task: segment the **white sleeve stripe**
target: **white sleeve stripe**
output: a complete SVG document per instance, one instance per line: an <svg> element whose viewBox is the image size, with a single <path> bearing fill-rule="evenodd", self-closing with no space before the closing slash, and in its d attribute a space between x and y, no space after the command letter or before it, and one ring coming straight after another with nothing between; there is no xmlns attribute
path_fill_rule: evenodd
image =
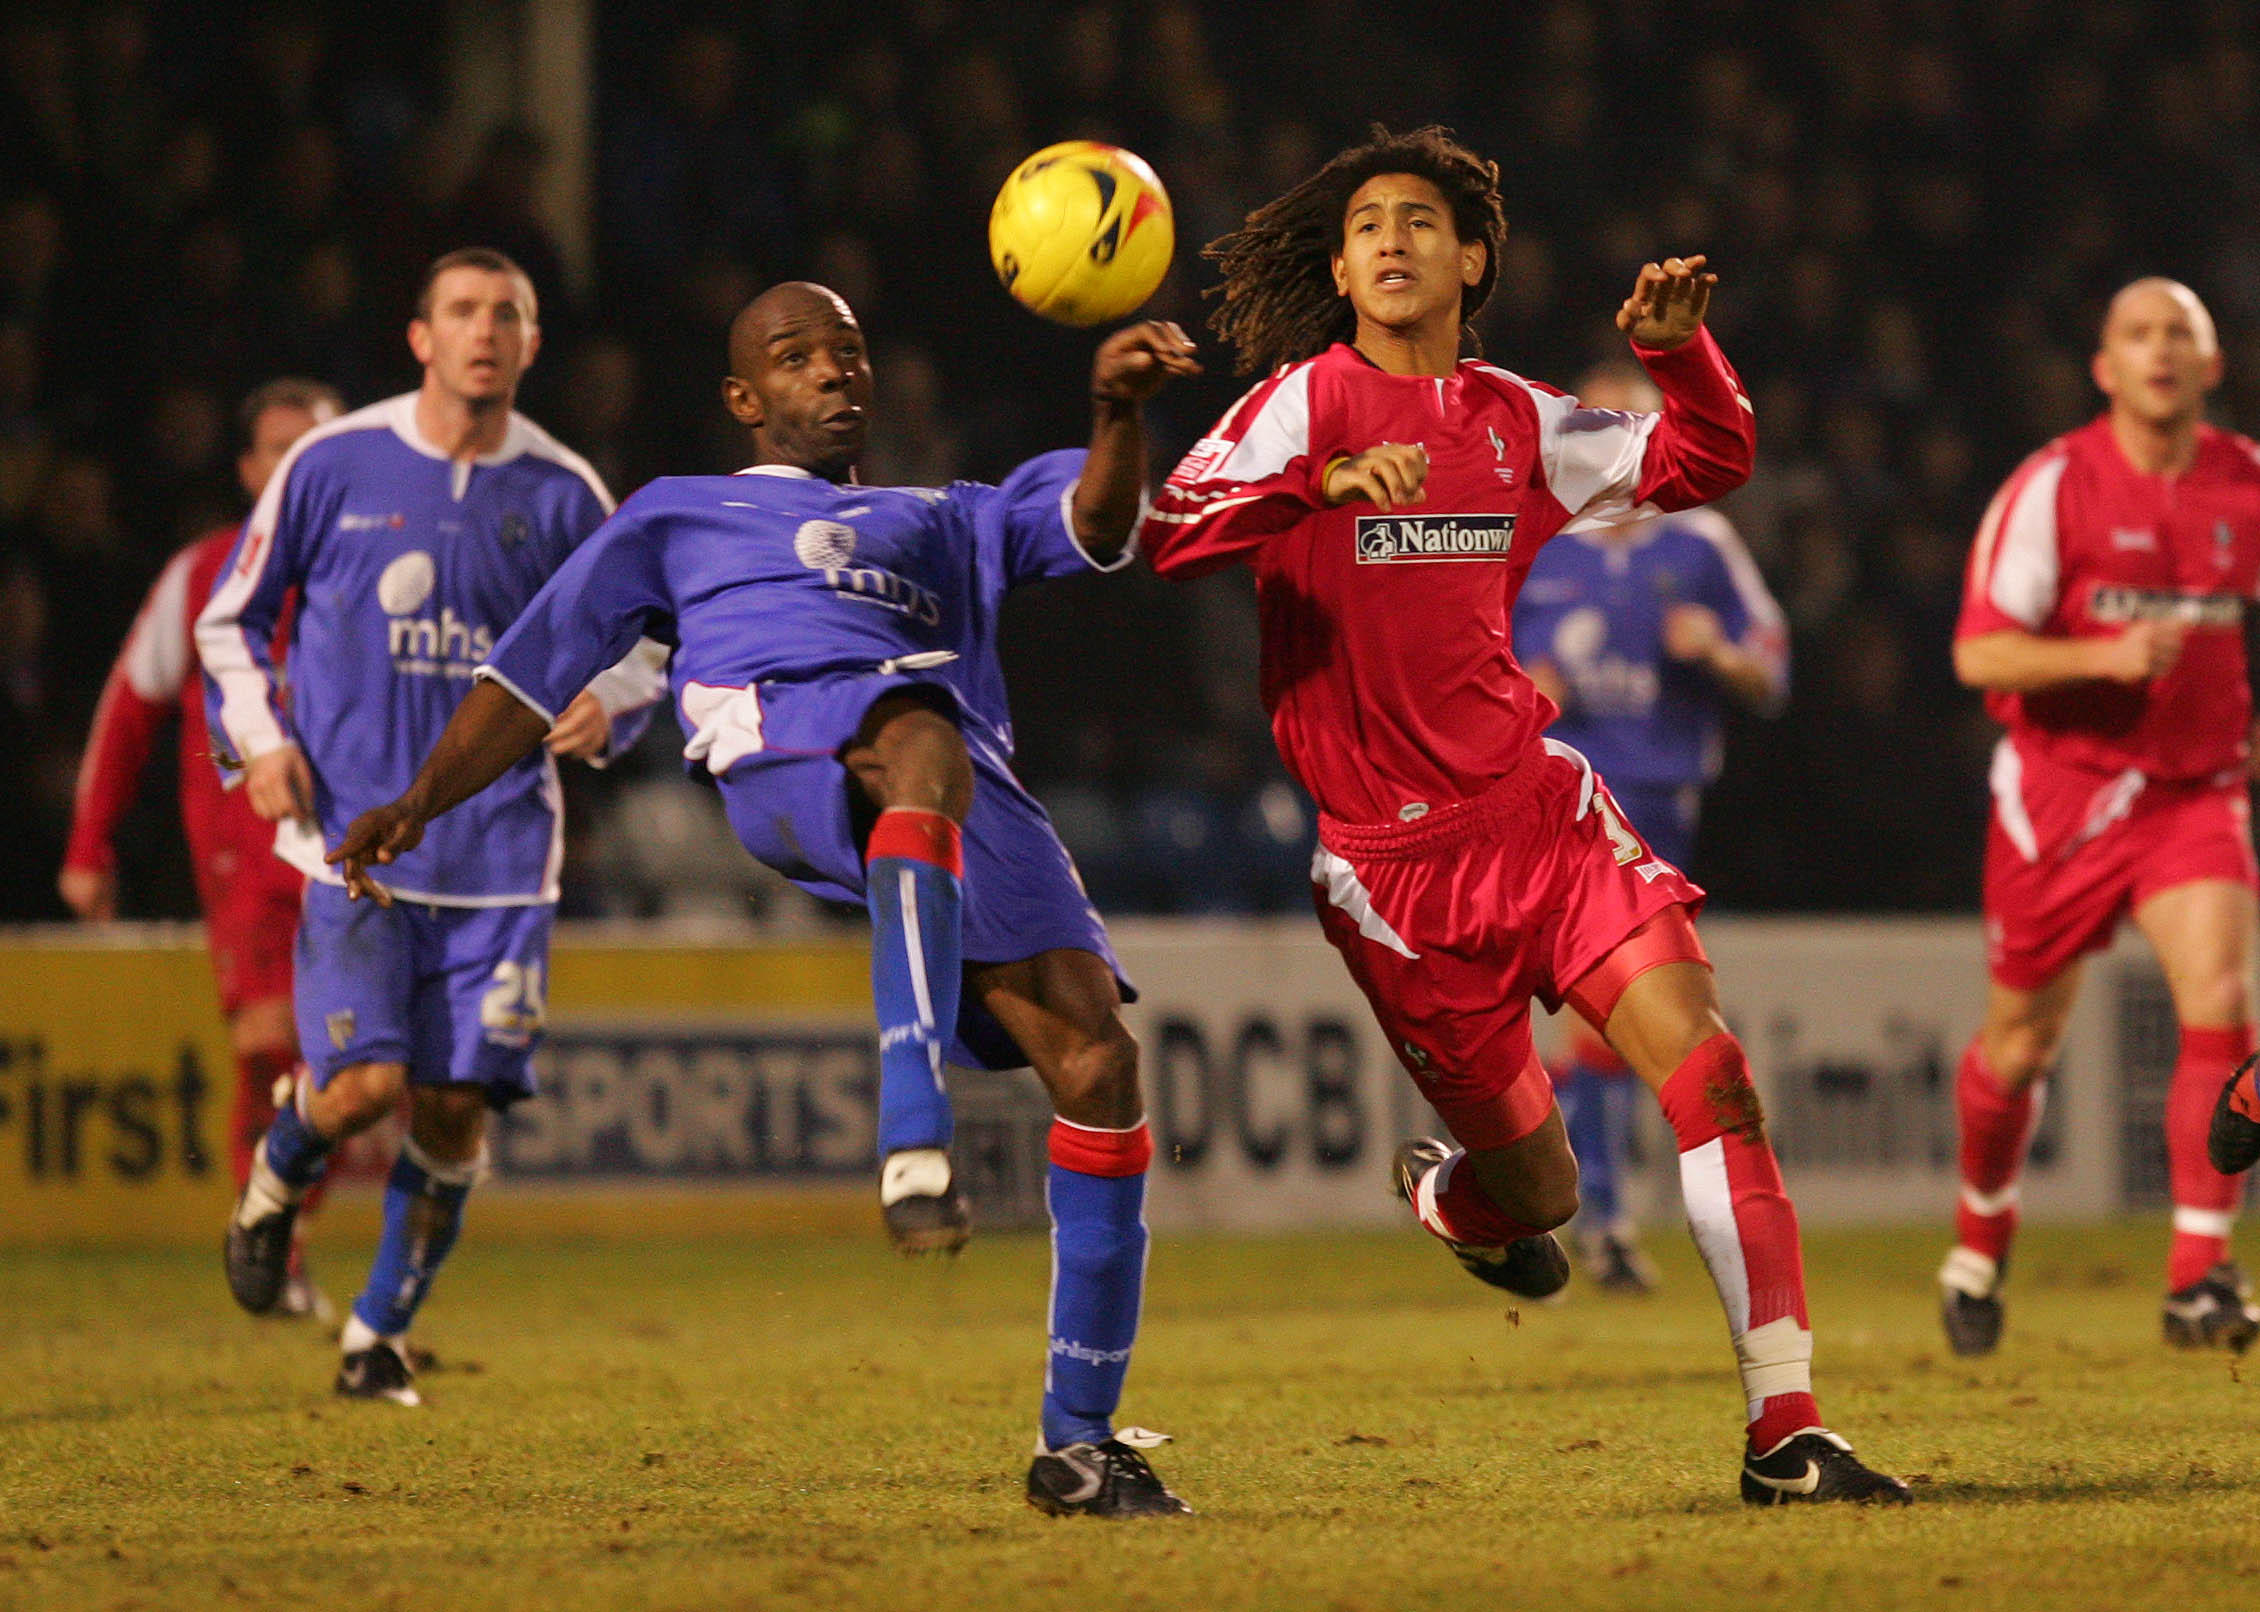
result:
<svg viewBox="0 0 2260 1612"><path fill-rule="evenodd" d="M1279 474L1292 460L1309 452L1310 425L1309 406L1310 365L1305 364L1283 377L1249 423L1245 433L1203 481L1247 484Z"/></svg>
<svg viewBox="0 0 2260 1612"><path fill-rule="evenodd" d="M2008 499L1998 520L1984 582L1986 598L2003 614L2037 631L2055 608L2060 582L2060 556L2058 544L2057 497L2068 460L2060 455L2039 466Z"/></svg>
<svg viewBox="0 0 2260 1612"><path fill-rule="evenodd" d="M1123 548L1112 560L1102 563L1085 548L1075 531L1071 502L1079 485L1079 478L1062 489L1059 507L1061 520L1070 542L1088 566L1101 574L1113 574L1134 563L1139 550L1139 533L1144 523L1153 513L1152 499L1144 488L1140 488L1138 508Z"/></svg>
<svg viewBox="0 0 2260 1612"><path fill-rule="evenodd" d="M520 420L526 431L527 451L532 455L572 471L586 484L606 514L610 515L617 508L614 499L593 466L583 457L564 445L542 427L520 416Z"/></svg>
<svg viewBox="0 0 2260 1612"><path fill-rule="evenodd" d="M278 464L244 528L213 595L196 620L196 651L205 671L221 690L220 720L224 735L245 762L292 742L271 710L272 686L240 627L240 616L274 559L274 532L286 486L309 447L335 436L358 430L391 429L389 410L399 399L369 405L313 428L296 441ZM258 563L246 572L238 556L254 553Z"/></svg>
<svg viewBox="0 0 2260 1612"><path fill-rule="evenodd" d="M179 697L185 684L191 662L185 614L194 547L182 550L166 567L147 597L119 657L128 684L143 699L156 704Z"/></svg>
<svg viewBox="0 0 2260 1612"><path fill-rule="evenodd" d="M554 727L558 719L557 715L527 693L515 683L491 665L482 664L473 671L473 681L491 681Z"/></svg>
<svg viewBox="0 0 2260 1612"><path fill-rule="evenodd" d="M1718 554L1750 623L1741 647L1761 661L1778 690L1786 679L1788 655L1785 615L1767 587L1762 574L1730 522L1716 510L1704 508L1685 512L1680 518L1693 531L1711 545Z"/></svg>
<svg viewBox="0 0 2260 1612"><path fill-rule="evenodd" d="M1539 442L1539 465L1548 491L1571 517L1563 530L1577 532L1624 523L1656 512L1648 505L1633 505L1645 464L1646 450L1663 415L1585 408L1575 399L1537 385L1511 371L1484 367L1520 388L1533 407Z"/></svg>
<svg viewBox="0 0 2260 1612"><path fill-rule="evenodd" d="M1195 524L1225 510L1256 501L1263 495L1251 493L1228 497L1220 497L1197 510L1177 512L1156 510L1146 518L1152 521L1164 524Z"/></svg>

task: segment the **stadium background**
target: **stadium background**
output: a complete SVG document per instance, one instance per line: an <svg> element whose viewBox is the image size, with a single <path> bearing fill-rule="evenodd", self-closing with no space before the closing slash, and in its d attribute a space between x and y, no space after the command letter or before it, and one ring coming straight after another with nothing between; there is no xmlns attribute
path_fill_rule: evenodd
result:
<svg viewBox="0 0 2260 1612"><path fill-rule="evenodd" d="M1086 337L1039 326L993 288L981 242L989 196L1017 154L1071 134L1122 140L1161 168L1179 208L1180 265L1155 310L1197 324L1202 243L1375 119L1446 121L1500 162L1513 232L1482 337L1497 360L1562 385L1617 342L1606 318L1642 257L1707 247L1725 276L1715 323L1759 404L1760 471L1727 505L1792 618L1796 692L1782 722L1736 726L1695 871L1729 910L1973 908L1988 729L1946 659L1963 553L1984 499L2022 452L2093 411L2084 366L2103 293L2138 271L2179 274L2213 302L2229 357L2222 419L2260 422L2260 17L2245 3L2151 9L2122 2L1703 4L1638 13L1580 0L1421 8L1421 22L1325 0L1280 28L1268 8L1104 0L1073 7L925 3L743 6L135 3L13 6L0 33L0 714L10 831L0 838L0 919L49 919L78 750L102 675L145 585L178 542L233 515L231 408L249 383L288 370L334 381L356 405L413 381L400 332L416 271L438 250L477 239L516 254L541 287L547 344L523 403L626 493L656 472L735 467L743 445L715 403L724 322L750 291L787 274L826 280L857 305L877 347L883 411L867 473L883 481L995 475L1029 452L1080 439ZM1019 601L1006 643L1027 778L1055 811L1103 908L1116 913L1299 910L1308 810L1281 778L1254 699L1252 601L1244 579L1178 590L1141 575L1047 589ZM764 910L774 925L811 917L757 877L671 765L666 723L634 767L599 781L577 772L569 914ZM191 897L159 776L125 845L129 912L186 917ZM1223 363L1156 409L1157 459L1171 458L1234 390Z"/></svg>
<svg viewBox="0 0 2260 1612"><path fill-rule="evenodd" d="M2036 1220L2020 1252L2014 1346L1992 1362L1941 1363L1931 1279L1953 1194L1951 1068L1984 988L1974 910L1989 728L1946 662L1963 554L1984 498L2021 453L2094 410L2084 368L2104 294L2134 273L2175 273L2212 302L2229 360L2219 419L2260 426L2260 4L1908 0L1424 6L951 3L19 2L0 17L0 1233L0 1607L313 1603L534 1605L1249 1606L1496 1605L1507 1585L1552 1605L2207 1606L2249 1602L2252 1412L2233 1362L2159 1355L2153 1279L2164 1174L2156 1119L2175 1034L2157 973L2130 939L2092 971L2030 1176ZM1010 1084L957 1090L983 1231L962 1261L905 1267L877 1234L867 1166L872 1054L859 927L763 880L673 761L669 724L613 774L570 770L572 839L546 1095L497 1140L504 1167L435 1311L434 1422L327 1420L325 1339L238 1316L212 1271L230 1062L199 943L164 763L121 842L129 926L66 926L54 889L79 749L102 677L145 587L177 544L236 514L231 410L250 383L290 370L332 380L357 404L413 384L401 331L416 274L436 252L477 239L533 269L549 342L523 403L626 493L651 475L743 461L715 399L725 321L751 289L789 274L826 280L857 304L879 354L874 480L985 476L1082 434L1088 337L1042 327L994 289L980 235L994 183L1025 150L1076 134L1123 140L1160 167L1179 209L1179 267L1155 310L1198 324L1202 243L1373 119L1447 122L1501 163L1513 235L1483 335L1493 358L1558 383L1618 345L1607 316L1642 258L1707 247L1726 279L1715 323L1758 400L1760 470L1728 506L1792 618L1795 691L1782 721L1734 726L1696 868L1726 915L1705 925L1806 1221L1830 1401L1924 1498L1888 1539L1868 1517L1742 1517L1718 1480L1734 1394L1705 1277L1667 1220L1676 1186L1653 1119L1636 1188L1666 1280L1653 1303L1504 1311L1425 1246L1381 1188L1388 1143L1417 1122L1405 1083L1303 907L1308 808L1280 776L1254 700L1254 616L1244 577L1170 589L1138 571L1017 600L1006 643L1023 756L1151 995L1136 1013L1158 1138L1153 1284L1130 1410L1183 1436L1167 1468L1206 1516L1167 1547L1047 1530L1003 1485L1024 1442L1046 1249L1027 1224L1040 1110ZM1192 439L1236 388L1223 367L1156 408L1157 461ZM326 1271L357 1271L374 1204L349 1186L318 1228Z"/></svg>

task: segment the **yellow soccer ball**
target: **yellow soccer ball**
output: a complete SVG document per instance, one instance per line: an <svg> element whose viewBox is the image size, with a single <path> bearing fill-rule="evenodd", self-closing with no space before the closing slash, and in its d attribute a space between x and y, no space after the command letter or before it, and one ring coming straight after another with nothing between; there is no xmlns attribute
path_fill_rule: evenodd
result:
<svg viewBox="0 0 2260 1612"><path fill-rule="evenodd" d="M1001 188L990 214L989 239L993 265L1006 290L1031 311L1060 324L1084 327L1124 318L1151 297L1168 271L1174 247L1173 215L1167 194L1153 168L1130 151L1095 141L1068 141L1044 148L1020 163Z"/></svg>

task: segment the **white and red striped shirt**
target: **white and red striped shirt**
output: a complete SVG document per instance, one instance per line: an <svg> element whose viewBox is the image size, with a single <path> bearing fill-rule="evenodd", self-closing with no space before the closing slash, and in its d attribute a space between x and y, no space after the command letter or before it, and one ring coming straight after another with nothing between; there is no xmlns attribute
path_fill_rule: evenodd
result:
<svg viewBox="0 0 2260 1612"><path fill-rule="evenodd" d="M238 852L226 865L252 869L270 862L275 827L258 819L241 791L224 789L213 761L193 625L238 538L240 527L215 529L176 554L153 584L106 681L81 760L66 867L104 872L115 865L114 836L133 801L155 739L168 717L179 716L179 804L202 894L215 852ZM288 634L287 616L277 631L275 661Z"/></svg>
<svg viewBox="0 0 2260 1612"><path fill-rule="evenodd" d="M2242 768L2253 711L2242 630L2246 603L2260 596L2260 446L2234 433L2202 426L2196 460L2176 478L2145 473L2126 460L2106 416L2055 440L2028 458L2000 489L1982 520L1969 563L1957 639L2010 630L2055 637L2109 637L2140 619L2179 619L2191 628L2179 663L2164 676L2136 686L2094 679L2027 693L1989 692L1986 703L2025 756L2106 774L2134 770L2155 779L2193 779Z"/></svg>
<svg viewBox="0 0 2260 1612"><path fill-rule="evenodd" d="M1465 360L1447 377L1390 375L1344 344L1277 372L1248 393L1178 465L1141 529L1140 544L1160 575L1186 579L1244 559L1255 569L1262 609L1262 693L1284 761L1330 817L1356 823L1394 821L1480 794L1532 752L1556 712L1511 655L1511 609L1538 548L1558 532L1602 526L1706 503L1742 483L1754 462L1755 422L1738 380L1706 330L1672 352L1635 349L1666 395L1662 415L1602 411L1485 362ZM1363 500L1328 508L1319 489L1327 464L1386 442L1423 444L1431 464L1422 502L1384 514Z"/></svg>

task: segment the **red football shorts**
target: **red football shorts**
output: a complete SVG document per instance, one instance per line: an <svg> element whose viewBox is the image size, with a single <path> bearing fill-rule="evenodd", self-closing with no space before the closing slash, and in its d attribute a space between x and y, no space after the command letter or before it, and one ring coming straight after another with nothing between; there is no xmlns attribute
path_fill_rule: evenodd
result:
<svg viewBox="0 0 2260 1612"><path fill-rule="evenodd" d="M1476 1149L1505 1145L1535 1131L1553 1109L1552 1086L1534 1052L1529 1013L1533 997L1556 1008L1636 931L1674 906L1696 911L1704 898L1700 888L1649 850L1579 753L1553 740L1481 796L1437 809L1404 824L1353 825L1322 816L1313 874L1319 918L1419 1089L1463 1145ZM1681 923L1667 933L1685 938L1648 961L1701 960L1691 928Z"/></svg>
<svg viewBox="0 0 2260 1612"><path fill-rule="evenodd" d="M1996 748L1990 777L1994 799L1985 857L1984 894L1989 969L1994 980L2015 990L2036 990L2082 956L2107 945L2121 920L2153 894L2184 883L2218 879L2258 888L2246 783L2238 774L2193 781L2154 781L2133 770L2113 776L2031 759L2005 738Z"/></svg>
<svg viewBox="0 0 2260 1612"><path fill-rule="evenodd" d="M254 850L225 843L197 848L195 872L223 1015L232 1016L248 1002L292 994L293 948L301 907L303 876L264 847ZM271 841L272 825L262 825Z"/></svg>

